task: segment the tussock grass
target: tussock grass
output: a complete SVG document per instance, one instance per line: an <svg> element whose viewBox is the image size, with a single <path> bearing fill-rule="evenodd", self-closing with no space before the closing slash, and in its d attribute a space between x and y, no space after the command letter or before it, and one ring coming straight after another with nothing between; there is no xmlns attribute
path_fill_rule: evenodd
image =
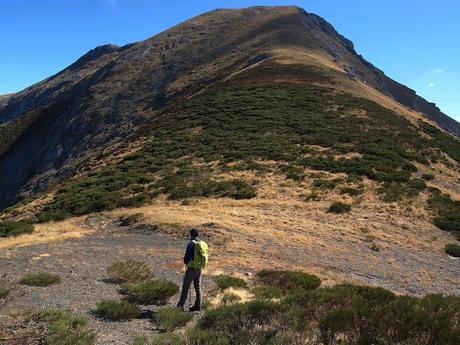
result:
<svg viewBox="0 0 460 345"><path fill-rule="evenodd" d="M185 312L176 308L162 308L155 314L155 318L158 324L167 331L169 332L181 327L185 326L193 317L192 313Z"/></svg>
<svg viewBox="0 0 460 345"><path fill-rule="evenodd" d="M109 277L108 281L116 283L133 282L137 282L153 278L153 274L151 270L148 265L144 262L129 260L125 261L121 261L115 262L108 267L107 270Z"/></svg>
<svg viewBox="0 0 460 345"><path fill-rule="evenodd" d="M163 305L166 304L167 300L179 292L179 287L175 283L162 279L156 280L148 280L136 283L125 283L120 286L120 293L125 295L133 302L146 305L153 304Z"/></svg>
<svg viewBox="0 0 460 345"><path fill-rule="evenodd" d="M60 283L61 279L58 275L52 274L45 272L39 272L37 273L27 274L22 277L20 281L20 284L25 285L41 287L44 287Z"/></svg>
<svg viewBox="0 0 460 345"><path fill-rule="evenodd" d="M116 321L127 320L140 317L140 311L139 307L126 301L108 300L102 300L96 304L95 314L99 317L112 321Z"/></svg>

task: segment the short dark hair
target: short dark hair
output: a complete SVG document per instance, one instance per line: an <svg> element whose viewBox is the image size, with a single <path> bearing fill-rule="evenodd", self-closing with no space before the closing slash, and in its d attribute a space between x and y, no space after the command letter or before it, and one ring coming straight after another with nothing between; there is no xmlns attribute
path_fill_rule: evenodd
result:
<svg viewBox="0 0 460 345"><path fill-rule="evenodd" d="M193 237L198 237L199 235L199 233L197 229L196 228L192 228L189 230L189 234Z"/></svg>

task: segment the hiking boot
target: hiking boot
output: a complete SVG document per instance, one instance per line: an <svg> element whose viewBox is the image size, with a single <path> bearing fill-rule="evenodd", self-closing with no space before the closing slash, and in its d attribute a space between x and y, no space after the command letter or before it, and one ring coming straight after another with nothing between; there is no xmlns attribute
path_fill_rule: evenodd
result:
<svg viewBox="0 0 460 345"><path fill-rule="evenodd" d="M199 306L193 306L189 308L189 310L190 312L201 311L201 307Z"/></svg>

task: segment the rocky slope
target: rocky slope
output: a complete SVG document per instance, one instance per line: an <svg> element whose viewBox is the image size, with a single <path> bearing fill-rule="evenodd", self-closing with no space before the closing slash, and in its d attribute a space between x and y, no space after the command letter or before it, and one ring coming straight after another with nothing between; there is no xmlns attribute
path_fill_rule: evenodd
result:
<svg viewBox="0 0 460 345"><path fill-rule="evenodd" d="M196 94L231 79L245 78L256 67L264 63L265 69L258 69L257 78L274 81L298 78L295 72L285 72L269 66L289 66L303 70L302 82L329 85L375 101L392 109L399 109L404 116L416 118L422 116L454 134L460 135L460 125L442 113L433 105L417 96L413 91L390 79L356 53L351 42L336 32L332 26L321 18L296 7L255 7L241 10L215 10L187 21L144 41L120 47L107 45L93 49L63 71L8 98L7 102L0 102L0 207L7 207L25 196L33 195L73 176L85 166L101 159L103 150L114 145L135 139L140 128L167 113L169 108Z"/></svg>

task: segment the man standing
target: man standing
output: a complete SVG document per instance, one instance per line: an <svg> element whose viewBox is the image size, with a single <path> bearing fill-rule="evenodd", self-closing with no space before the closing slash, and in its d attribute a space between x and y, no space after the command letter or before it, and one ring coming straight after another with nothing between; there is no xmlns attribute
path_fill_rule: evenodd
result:
<svg viewBox="0 0 460 345"><path fill-rule="evenodd" d="M207 266L208 260L208 247L206 243L198 238L199 232L195 227L189 230L190 240L187 245L184 257L184 262L187 267L184 277L180 299L177 305L178 308L183 309L186 301L191 284L193 282L196 295L196 299L194 304L188 311L201 311L201 270Z"/></svg>

